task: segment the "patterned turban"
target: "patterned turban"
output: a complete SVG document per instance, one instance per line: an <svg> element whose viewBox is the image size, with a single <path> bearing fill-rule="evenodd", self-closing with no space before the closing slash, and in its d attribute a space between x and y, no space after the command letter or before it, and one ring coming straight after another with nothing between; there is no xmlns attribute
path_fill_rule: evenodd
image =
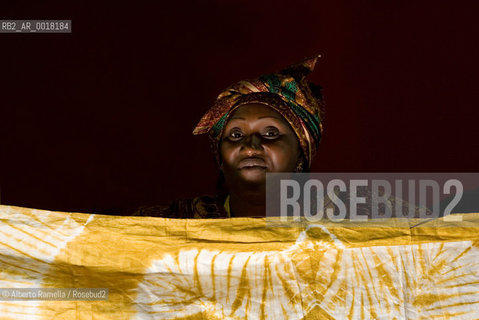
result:
<svg viewBox="0 0 479 320"><path fill-rule="evenodd" d="M294 65L273 74L263 75L256 79L239 81L221 92L217 98L215 103L200 120L193 132L196 135L208 133L218 162L221 161L218 151L224 127L233 111L242 105L255 103L264 104L271 107L283 116L296 134L308 167L309 168L313 157L317 149L322 133L321 114L322 98L319 86L309 83L305 78L314 68L319 56L318 56Z"/></svg>

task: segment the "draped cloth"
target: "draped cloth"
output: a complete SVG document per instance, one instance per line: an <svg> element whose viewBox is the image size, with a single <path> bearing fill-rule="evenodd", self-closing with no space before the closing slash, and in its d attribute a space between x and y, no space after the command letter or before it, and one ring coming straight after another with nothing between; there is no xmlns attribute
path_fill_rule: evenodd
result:
<svg viewBox="0 0 479 320"><path fill-rule="evenodd" d="M321 112L322 98L320 87L307 81L306 76L313 71L319 57L317 56L296 64L292 65L276 73L263 75L255 79L243 80L232 85L219 94L214 104L201 119L192 134L202 134L209 133L213 150L219 163L218 147L224 127L233 111L242 105L256 103L268 105L283 116L296 134L308 167L310 167L312 159L316 152L322 133Z"/></svg>
<svg viewBox="0 0 479 320"><path fill-rule="evenodd" d="M0 288L109 288L109 298L104 301L0 301L0 319L324 319L479 319L479 214L454 215L463 222L450 221L450 217L424 222L394 219L363 222L321 223L271 227L264 219L243 218L223 219L170 219L150 217L127 217L45 211L0 205Z"/></svg>

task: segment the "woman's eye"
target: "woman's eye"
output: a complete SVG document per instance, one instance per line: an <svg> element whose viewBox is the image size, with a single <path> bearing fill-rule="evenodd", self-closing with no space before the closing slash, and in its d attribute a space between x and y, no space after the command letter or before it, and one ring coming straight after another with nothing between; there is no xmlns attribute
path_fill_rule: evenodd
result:
<svg viewBox="0 0 479 320"><path fill-rule="evenodd" d="M229 135L230 140L236 141L240 140L243 136L242 132L238 131L232 131Z"/></svg>
<svg viewBox="0 0 479 320"><path fill-rule="evenodd" d="M279 131L276 129L269 129L262 135L265 137L271 139L271 138L275 138L279 136Z"/></svg>

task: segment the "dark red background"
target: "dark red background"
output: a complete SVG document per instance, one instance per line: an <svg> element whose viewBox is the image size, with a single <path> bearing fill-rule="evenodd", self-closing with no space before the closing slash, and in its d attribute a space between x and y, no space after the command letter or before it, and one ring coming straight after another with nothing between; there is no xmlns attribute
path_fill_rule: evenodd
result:
<svg viewBox="0 0 479 320"><path fill-rule="evenodd" d="M214 192L217 171L205 137L196 137L190 134L196 123L221 90L232 82L272 71L318 53L324 55L311 79L323 86L327 104L324 137L312 171L326 172L457 172L478 171L479 143L477 138L478 104L477 76L479 71L478 54L477 1L222 1L157 2L68 4L63 1L42 1L35 4L20 1L0 4L1 19L73 19L73 34L0 34L0 146L1 158L0 185L3 204L68 211L120 213L138 205L162 203L177 197L185 197Z"/></svg>

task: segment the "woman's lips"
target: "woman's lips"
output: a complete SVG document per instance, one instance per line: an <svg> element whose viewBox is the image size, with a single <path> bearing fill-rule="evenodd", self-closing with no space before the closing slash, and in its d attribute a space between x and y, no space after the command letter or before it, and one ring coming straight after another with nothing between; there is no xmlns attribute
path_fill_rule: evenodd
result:
<svg viewBox="0 0 479 320"><path fill-rule="evenodd" d="M266 164L264 160L260 158L247 158L242 160L241 160L239 164L239 169L262 168L263 169L267 168Z"/></svg>

